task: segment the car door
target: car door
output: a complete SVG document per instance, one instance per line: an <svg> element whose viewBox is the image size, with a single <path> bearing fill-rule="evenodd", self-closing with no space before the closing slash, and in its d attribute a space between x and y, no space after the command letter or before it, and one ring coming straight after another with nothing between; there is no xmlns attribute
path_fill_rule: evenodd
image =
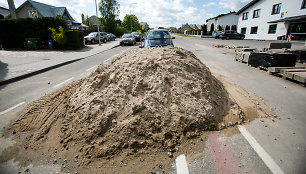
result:
<svg viewBox="0 0 306 174"><path fill-rule="evenodd" d="M239 38L239 34L235 31L233 31L233 38L238 39Z"/></svg>

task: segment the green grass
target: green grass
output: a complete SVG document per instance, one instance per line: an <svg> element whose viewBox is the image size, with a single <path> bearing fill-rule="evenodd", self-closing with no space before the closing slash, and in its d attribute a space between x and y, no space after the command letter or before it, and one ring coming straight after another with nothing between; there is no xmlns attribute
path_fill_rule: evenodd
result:
<svg viewBox="0 0 306 174"><path fill-rule="evenodd" d="M193 36L184 34L178 33L170 33L173 34L185 37L195 37Z"/></svg>

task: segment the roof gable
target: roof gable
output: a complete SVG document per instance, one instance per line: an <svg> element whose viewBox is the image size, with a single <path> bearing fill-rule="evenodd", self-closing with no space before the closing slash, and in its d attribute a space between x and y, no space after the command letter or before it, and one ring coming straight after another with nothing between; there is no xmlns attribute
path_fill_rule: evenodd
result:
<svg viewBox="0 0 306 174"><path fill-rule="evenodd" d="M74 21L74 20L66 8L67 7L57 7L50 5L34 1L30 0L28 0L26 1L16 9L16 13L26 5L29 3L30 3L32 7L36 9L41 16L46 17L54 17L58 16L58 15L63 17L67 16L68 20L70 20Z"/></svg>

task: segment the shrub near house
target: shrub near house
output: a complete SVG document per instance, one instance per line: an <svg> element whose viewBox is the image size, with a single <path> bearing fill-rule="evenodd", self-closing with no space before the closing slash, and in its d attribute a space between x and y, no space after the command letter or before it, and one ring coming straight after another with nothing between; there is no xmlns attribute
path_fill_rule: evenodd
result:
<svg viewBox="0 0 306 174"><path fill-rule="evenodd" d="M42 41L44 45L47 45L47 41L52 39L51 35L52 33L49 28L54 28L58 29L61 25L65 34L67 28L67 22L64 18L60 17L53 18L51 17L44 17L42 18L30 18L10 19L0 20L0 44L2 44L4 48L23 48L24 44L25 38L37 38ZM68 49L78 49L84 46L79 42L83 42L79 38L75 41L71 41L71 38L66 38L68 45L61 47ZM79 31L71 31L76 32L78 36L83 34ZM71 37L70 31L68 32L67 36ZM78 44L80 46L77 48L74 46ZM75 45L70 47L70 44ZM72 37L76 39L78 37Z"/></svg>

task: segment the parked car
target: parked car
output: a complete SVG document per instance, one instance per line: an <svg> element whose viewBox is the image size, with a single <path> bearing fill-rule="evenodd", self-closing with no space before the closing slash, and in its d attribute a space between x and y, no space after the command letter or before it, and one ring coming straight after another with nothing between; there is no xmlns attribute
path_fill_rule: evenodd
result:
<svg viewBox="0 0 306 174"><path fill-rule="evenodd" d="M114 41L115 41L116 37L114 34L110 33L107 34L108 41L111 41L109 40Z"/></svg>
<svg viewBox="0 0 306 174"><path fill-rule="evenodd" d="M98 38L99 40L98 33L99 32L93 32L84 37L85 41L85 43L92 43L90 44L98 43ZM104 42L105 44L107 40L107 34L104 32L100 32L100 41Z"/></svg>
<svg viewBox="0 0 306 174"><path fill-rule="evenodd" d="M134 32L130 33L134 36L132 37L135 37L136 42L140 42L142 38L141 39L141 34L137 31L138 32Z"/></svg>
<svg viewBox="0 0 306 174"><path fill-rule="evenodd" d="M172 39L175 39L175 37L171 37L171 36L168 30L162 29L155 29L157 30L152 30L148 31L147 35L146 36L144 41L144 45L140 47L156 47L171 46L173 47L174 45Z"/></svg>
<svg viewBox="0 0 306 174"><path fill-rule="evenodd" d="M223 32L225 31L215 31L215 33L214 31L212 35L215 39L219 39L221 34L225 33Z"/></svg>
<svg viewBox="0 0 306 174"><path fill-rule="evenodd" d="M228 39L226 40L233 39L244 39L245 37L245 35L243 34L241 34L235 31L227 30L229 31L226 31L219 36L221 39Z"/></svg>
<svg viewBox="0 0 306 174"><path fill-rule="evenodd" d="M136 43L136 41L132 34L124 34L121 39L120 42L120 44L121 46L126 45L135 45Z"/></svg>

